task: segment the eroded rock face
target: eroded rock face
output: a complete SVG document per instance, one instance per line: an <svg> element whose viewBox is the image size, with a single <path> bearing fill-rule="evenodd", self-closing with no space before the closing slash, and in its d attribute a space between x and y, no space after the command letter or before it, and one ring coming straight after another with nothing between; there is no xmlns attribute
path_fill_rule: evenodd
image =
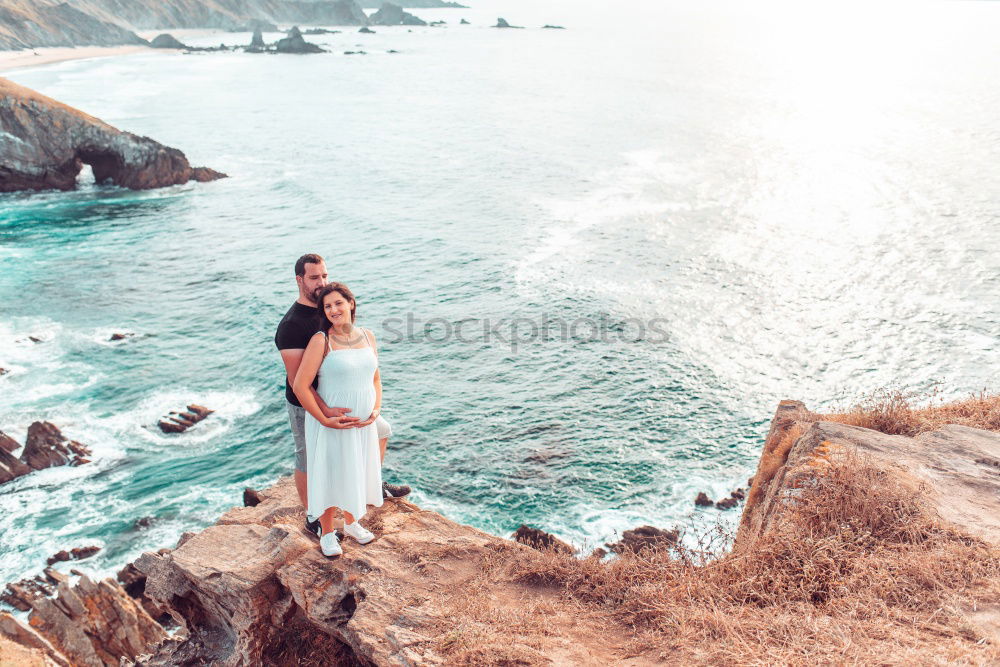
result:
<svg viewBox="0 0 1000 667"><path fill-rule="evenodd" d="M167 642L138 664L165 665L197 659L221 665L267 664L293 632L327 642L330 664L350 664L440 664L443 658L435 652L431 639L450 623L441 604L442 596L476 572L478 559L497 539L396 498L363 519L379 538L363 547L350 539L344 540L344 556L327 560L318 550L318 539L306 532L293 482L287 479L259 494L260 502L256 506L233 508L215 525L195 535L171 552L143 555L134 565L146 575L145 593L184 618L190 638L183 642Z"/></svg>
<svg viewBox="0 0 1000 667"><path fill-rule="evenodd" d="M6 614L0 614L0 635L28 648L40 649L52 661L59 665L118 666L122 657L133 659L151 645L156 645L166 637L166 631L112 579L95 582L83 575L73 586L65 575L50 577L50 582L57 583L55 597L50 597L52 591L40 577L7 587L16 596L19 609L30 611L27 625Z"/></svg>
<svg viewBox="0 0 1000 667"><path fill-rule="evenodd" d="M746 503L737 539L748 539L765 531L771 522L779 518L782 499L793 493L797 484L815 474L816 469L829 464L830 457L838 453L856 451L925 485L929 493L929 500L941 518L965 531L995 544L1000 544L1000 467L991 465L989 461L1000 461L1000 433L951 424L913 437L889 435L868 429L822 420L798 401L782 401L773 419Z"/></svg>
<svg viewBox="0 0 1000 667"><path fill-rule="evenodd" d="M91 116L8 80L0 78L0 192L53 189L68 190L75 188L76 178L84 163L91 165L97 183L106 182L133 189L148 189L183 183L190 181L210 181L226 176L212 169L191 167L183 153L148 138L121 131Z"/></svg>

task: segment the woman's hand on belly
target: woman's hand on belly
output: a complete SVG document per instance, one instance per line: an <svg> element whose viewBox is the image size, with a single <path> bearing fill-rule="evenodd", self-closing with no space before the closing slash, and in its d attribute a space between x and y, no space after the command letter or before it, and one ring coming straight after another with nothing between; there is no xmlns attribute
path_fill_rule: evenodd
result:
<svg viewBox="0 0 1000 667"><path fill-rule="evenodd" d="M368 418L355 424L354 427L359 428L372 424L378 417L380 413L380 410L373 410Z"/></svg>
<svg viewBox="0 0 1000 667"><path fill-rule="evenodd" d="M341 416L333 416L329 417L325 417L320 423L327 428L340 429L347 429L356 427L360 419L359 417Z"/></svg>

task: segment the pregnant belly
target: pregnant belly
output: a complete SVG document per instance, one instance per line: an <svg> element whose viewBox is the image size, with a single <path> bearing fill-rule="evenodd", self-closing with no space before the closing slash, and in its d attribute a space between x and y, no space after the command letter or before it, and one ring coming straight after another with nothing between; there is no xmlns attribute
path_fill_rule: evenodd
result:
<svg viewBox="0 0 1000 667"><path fill-rule="evenodd" d="M322 397L329 407L349 408L348 416L359 417L363 419L368 417L374 408L375 404L375 393L374 388L364 391L334 391Z"/></svg>

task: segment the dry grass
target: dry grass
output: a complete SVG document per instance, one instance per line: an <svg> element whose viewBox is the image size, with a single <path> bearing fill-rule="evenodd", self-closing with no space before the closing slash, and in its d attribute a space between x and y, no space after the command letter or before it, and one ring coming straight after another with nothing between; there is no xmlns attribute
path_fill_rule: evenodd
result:
<svg viewBox="0 0 1000 667"><path fill-rule="evenodd" d="M848 451L829 454L826 465L801 482L762 535L706 535L695 550L681 545L629 552L608 561L526 549L498 541L477 566L477 573L452 600L451 623L434 641L449 665L528 665L552 663L545 643L553 632L567 638L566 619L579 619L575 641L609 650L613 655L589 658L589 662L615 664L629 657L666 664L921 664L1000 664L1000 648L966 620L961 610L1000 599L1000 549L955 530L935 517L919 484ZM1000 397L982 394L957 403L913 407L912 397L885 389L832 419L894 434L914 435L951 422L1000 431ZM799 434L793 423L761 459L779 465Z"/></svg>
<svg viewBox="0 0 1000 667"><path fill-rule="evenodd" d="M1000 556L995 548L941 525L926 509L920 489L863 461L841 457L801 489L763 536L738 541L731 552L717 555L683 549L647 550L605 562L537 552L507 562L503 568L512 581L552 587L628 630L630 652L672 663L753 664L850 663L988 663L1000 661L1000 647L984 642L955 610L961 602L1000 592Z"/></svg>
<svg viewBox="0 0 1000 667"><path fill-rule="evenodd" d="M893 388L883 388L875 391L865 397L855 405L841 413L820 415L822 419L863 427L889 434L912 436L939 428L947 424L956 424L1000 432L1000 394L989 394L984 391L962 400L944 403L933 396L922 396Z"/></svg>

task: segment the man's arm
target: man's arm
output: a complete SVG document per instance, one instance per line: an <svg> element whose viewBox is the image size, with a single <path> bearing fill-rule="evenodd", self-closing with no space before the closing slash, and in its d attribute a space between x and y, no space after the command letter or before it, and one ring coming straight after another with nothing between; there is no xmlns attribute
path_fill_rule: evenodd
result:
<svg viewBox="0 0 1000 667"><path fill-rule="evenodd" d="M301 363L305 350L303 349L284 349L279 351L284 364L289 385L293 387L296 374ZM347 414L350 410L346 408L333 407L327 406L314 387L310 386L310 390L313 395L323 414L328 417L341 417Z"/></svg>

